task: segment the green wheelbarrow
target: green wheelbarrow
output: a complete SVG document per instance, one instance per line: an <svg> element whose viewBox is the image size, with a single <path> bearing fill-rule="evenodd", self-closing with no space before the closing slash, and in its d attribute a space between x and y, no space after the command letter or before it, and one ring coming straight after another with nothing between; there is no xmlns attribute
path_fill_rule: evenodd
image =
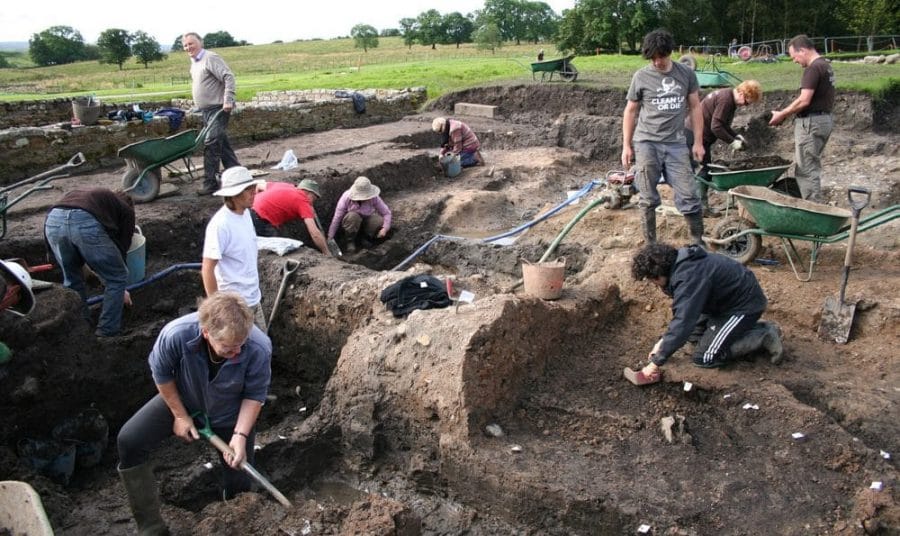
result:
<svg viewBox="0 0 900 536"><path fill-rule="evenodd" d="M804 282L809 281L812 277L819 249L822 245L841 241L849 237L851 211L843 208L829 206L792 197L762 186L739 186L729 190L729 194L737 198L740 204L749 214L753 221L735 216L727 217L716 226L711 237L703 237L705 241L713 250L746 264L756 258L760 250L763 236L777 237L781 242L787 258L797 279ZM900 205L894 205L860 218L857 233L865 231L900 217ZM794 241L806 241L812 244L808 259L804 260L795 245ZM852 193L869 193L862 188L850 187L847 198L854 205Z"/></svg>
<svg viewBox="0 0 900 536"><path fill-rule="evenodd" d="M118 156L126 160L126 170L122 177L123 190L129 194L138 204L152 201L159 194L162 177L162 167L168 170L174 175L182 172L168 165L178 160L182 161L190 178L194 178L191 156L202 147L210 129L215 123L221 110L211 117L207 124L201 130L191 129L167 137L144 140L127 145L119 149Z"/></svg>
<svg viewBox="0 0 900 536"><path fill-rule="evenodd" d="M699 86L703 88L712 88L735 87L743 81L730 72L720 69L719 65L720 55L718 54L707 56L706 63L702 68L698 69L696 58L693 54L686 54L679 59L679 62L684 64L695 70L695 74L697 78Z"/></svg>
<svg viewBox="0 0 900 536"><path fill-rule="evenodd" d="M552 81L553 73L558 73L561 79L568 82L574 82L578 76L578 69L570 62L576 55L570 55L563 58L534 62L530 63L533 79L535 81L535 74L541 72L542 83L549 72L549 81Z"/></svg>

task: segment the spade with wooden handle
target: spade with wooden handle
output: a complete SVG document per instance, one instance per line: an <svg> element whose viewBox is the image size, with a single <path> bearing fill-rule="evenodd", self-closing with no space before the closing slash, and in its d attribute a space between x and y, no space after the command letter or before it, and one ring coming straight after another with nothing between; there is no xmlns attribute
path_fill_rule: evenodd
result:
<svg viewBox="0 0 900 536"><path fill-rule="evenodd" d="M833 340L837 343L844 344L848 341L857 303L846 303L844 300L852 259L860 213L869 203L871 194L869 190L858 186L851 186L848 190L848 200L852 213L851 225L838 296L828 296L825 301L818 330L819 337L824 340Z"/></svg>

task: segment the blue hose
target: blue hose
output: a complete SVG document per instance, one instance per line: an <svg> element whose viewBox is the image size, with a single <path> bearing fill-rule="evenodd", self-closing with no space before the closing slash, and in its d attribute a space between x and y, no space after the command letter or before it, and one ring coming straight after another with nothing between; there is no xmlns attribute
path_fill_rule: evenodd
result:
<svg viewBox="0 0 900 536"><path fill-rule="evenodd" d="M595 179L589 182L572 196L561 203L549 211L534 219L511 230L498 235L482 239L481 241L487 243L502 239L503 238L514 235L539 223L549 218L554 215L565 207L588 194L595 186L601 185L605 182L600 179ZM440 240L461 240L464 238L445 235L435 235L392 269L392 271L400 270L425 251L434 243Z"/></svg>
<svg viewBox="0 0 900 536"><path fill-rule="evenodd" d="M201 263L181 263L169 267L155 274L150 277L126 287L129 291L138 289L157 281L176 271L187 269L198 270L201 268ZM88 298L86 302L89 305L93 305L101 302L103 298L103 295L99 295Z"/></svg>
<svg viewBox="0 0 900 536"><path fill-rule="evenodd" d="M573 195L549 211L534 219L511 230L504 233L483 239L482 242L492 242L516 234L537 224L549 218L567 206L573 203L588 194L595 186L603 184L603 180L595 179L588 183Z"/></svg>

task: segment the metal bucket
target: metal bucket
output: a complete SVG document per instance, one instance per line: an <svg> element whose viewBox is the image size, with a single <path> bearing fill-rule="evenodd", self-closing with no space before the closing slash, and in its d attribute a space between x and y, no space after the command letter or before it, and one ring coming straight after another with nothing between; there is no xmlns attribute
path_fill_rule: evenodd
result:
<svg viewBox="0 0 900 536"><path fill-rule="evenodd" d="M76 99L72 101L74 117L83 125L92 125L96 124L102 111L102 107L98 104L93 104L93 99Z"/></svg>
<svg viewBox="0 0 900 536"><path fill-rule="evenodd" d="M533 264L523 258L522 262L523 278L524 288L527 294L537 297L544 300L554 300L559 298L561 294L565 275L565 258L561 257L555 261Z"/></svg>
<svg viewBox="0 0 900 536"><path fill-rule="evenodd" d="M440 158L440 163L445 175L449 178L453 178L459 175L462 169L460 156L457 154L448 153Z"/></svg>
<svg viewBox="0 0 900 536"><path fill-rule="evenodd" d="M133 235L132 241L126 256L126 262L128 270L127 284L130 285L142 281L146 273L146 240L139 226L135 226L135 231Z"/></svg>
<svg viewBox="0 0 900 536"><path fill-rule="evenodd" d="M108 440L108 423L100 412L95 409L89 409L78 414L77 416L65 419L52 430L52 435L54 439L61 442L74 444L76 449L76 465L80 468L92 467L99 463L106 448Z"/></svg>

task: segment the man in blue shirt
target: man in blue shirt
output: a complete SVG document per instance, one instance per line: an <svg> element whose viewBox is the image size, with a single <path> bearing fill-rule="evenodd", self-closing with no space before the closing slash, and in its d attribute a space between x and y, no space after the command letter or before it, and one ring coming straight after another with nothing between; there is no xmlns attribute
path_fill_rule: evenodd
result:
<svg viewBox="0 0 900 536"><path fill-rule="evenodd" d="M118 436L119 469L140 534L169 534L160 514L158 491L148 458L152 450L173 434L189 443L200 437L192 416L197 413L205 414L216 436L230 438L229 445L235 454L221 456L224 467L224 498L249 489L249 479L239 469L244 460L252 464L254 456L255 423L266 399L271 378L271 341L253 322L253 314L241 296L231 292L218 292L203 300L197 311L172 321L163 328L149 357L150 368L158 393L124 424Z"/></svg>

